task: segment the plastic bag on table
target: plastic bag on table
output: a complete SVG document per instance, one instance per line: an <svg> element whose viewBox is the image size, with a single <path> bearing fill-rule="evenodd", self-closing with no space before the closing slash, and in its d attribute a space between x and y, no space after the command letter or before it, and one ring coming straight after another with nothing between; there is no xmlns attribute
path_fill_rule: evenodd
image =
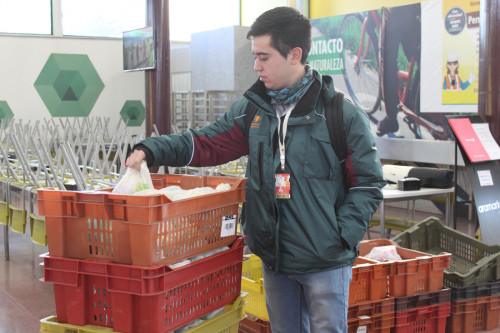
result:
<svg viewBox="0 0 500 333"><path fill-rule="evenodd" d="M372 248L372 249L369 254L364 256L365 258L375 260L380 262L391 261L398 261L402 260L401 256L399 255L397 251L396 246L392 245L388 245L386 246L380 246Z"/></svg>
<svg viewBox="0 0 500 333"><path fill-rule="evenodd" d="M133 168L128 168L123 176L113 190L112 193L121 194L133 194L136 192L154 188L149 170L147 166L146 161L142 161L140 171Z"/></svg>

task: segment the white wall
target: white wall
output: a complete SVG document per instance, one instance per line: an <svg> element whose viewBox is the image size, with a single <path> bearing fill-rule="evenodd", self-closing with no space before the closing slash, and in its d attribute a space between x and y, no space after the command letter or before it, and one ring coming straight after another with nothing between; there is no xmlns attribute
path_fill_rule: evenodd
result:
<svg viewBox="0 0 500 333"><path fill-rule="evenodd" d="M104 88L90 113L89 117L110 117L110 129L115 129L120 119L119 113L126 100L141 100L145 106L145 75L143 71L131 72L123 72L122 39L107 39L36 36L0 35L0 100L6 101L14 114L15 119L32 120L42 120L51 116L34 86L36 80L51 53L87 54L104 84ZM127 131L132 134L139 134L145 131L144 125L140 127L129 127Z"/></svg>
<svg viewBox="0 0 500 333"><path fill-rule="evenodd" d="M250 27L236 26L230 27L222 28L203 32L193 33L191 39L190 52L192 76L192 90L229 90L242 91L247 89L259 78L253 68L254 60L251 51L251 42L246 37Z"/></svg>

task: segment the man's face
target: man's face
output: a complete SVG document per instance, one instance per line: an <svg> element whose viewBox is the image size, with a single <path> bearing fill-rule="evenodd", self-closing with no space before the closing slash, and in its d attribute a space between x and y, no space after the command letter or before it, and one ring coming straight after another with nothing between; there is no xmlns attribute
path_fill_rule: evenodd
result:
<svg viewBox="0 0 500 333"><path fill-rule="evenodd" d="M273 90L279 90L290 86L294 84L294 78L292 74L291 56L290 52L285 59L276 49L271 46L271 35L263 35L252 37L252 52L255 58L254 69L259 75L259 79L265 84L266 88Z"/></svg>

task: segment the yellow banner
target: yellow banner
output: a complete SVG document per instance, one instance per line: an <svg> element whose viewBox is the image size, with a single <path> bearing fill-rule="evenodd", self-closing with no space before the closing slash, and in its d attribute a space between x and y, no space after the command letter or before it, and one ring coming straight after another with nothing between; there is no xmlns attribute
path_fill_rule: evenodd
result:
<svg viewBox="0 0 500 333"><path fill-rule="evenodd" d="M442 105L454 105L477 104L478 100L478 80L479 46L479 1L461 0L443 0L442 5L443 12L442 55L442 75L443 79L442 84Z"/></svg>

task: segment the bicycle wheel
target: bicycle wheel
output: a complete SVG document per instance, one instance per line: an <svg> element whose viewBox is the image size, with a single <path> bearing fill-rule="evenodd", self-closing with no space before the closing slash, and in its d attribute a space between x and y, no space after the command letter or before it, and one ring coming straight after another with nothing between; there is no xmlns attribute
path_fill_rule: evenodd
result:
<svg viewBox="0 0 500 333"><path fill-rule="evenodd" d="M444 113L420 113L420 68L415 73L408 98L410 104L408 105L420 120L420 127L424 127L432 136L436 140L448 140L451 136L451 128L447 124L447 120ZM422 138L420 137L416 136L418 138Z"/></svg>
<svg viewBox="0 0 500 333"><path fill-rule="evenodd" d="M379 71L379 55L378 38L375 32L375 24L367 22L364 34L363 46L361 44L364 17L358 13L345 15L341 24L340 33L344 42L343 60L344 62L343 75L347 89L354 103L369 114L377 110L380 104L381 98L381 89Z"/></svg>

